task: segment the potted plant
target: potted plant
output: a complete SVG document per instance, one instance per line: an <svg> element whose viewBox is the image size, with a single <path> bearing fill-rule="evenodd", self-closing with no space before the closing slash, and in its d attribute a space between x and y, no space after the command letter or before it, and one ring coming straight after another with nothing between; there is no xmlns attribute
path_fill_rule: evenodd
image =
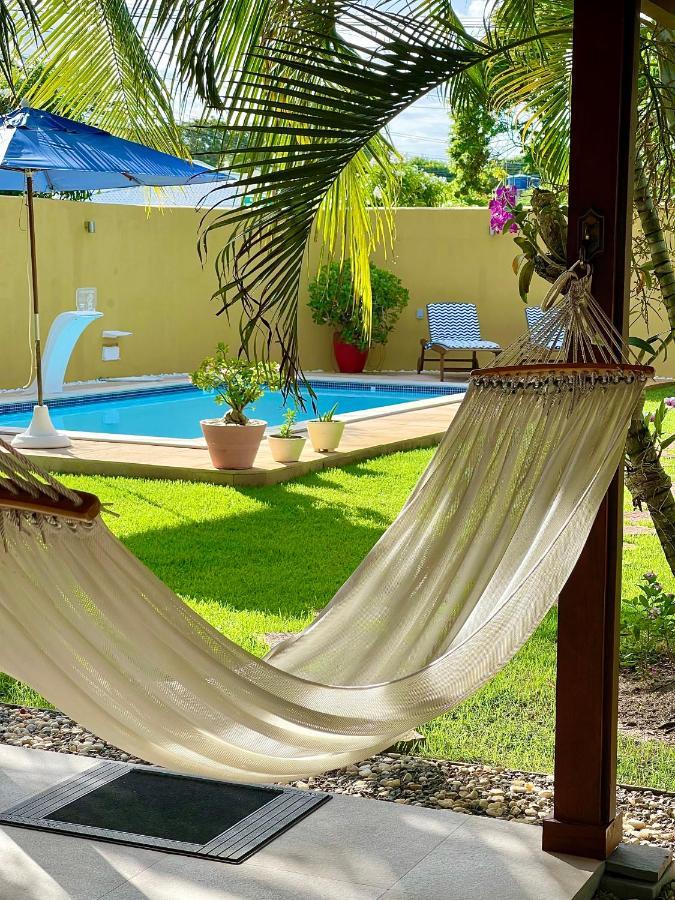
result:
<svg viewBox="0 0 675 900"><path fill-rule="evenodd" d="M334 329L333 344L337 364L340 372L355 373L363 371L367 359L370 346L374 344L385 344L392 329L409 299L408 291L394 274L370 264L372 292L372 324L369 342L365 327L362 306L355 301L350 260L339 263L331 263L321 268L309 287L309 305L314 323L330 325Z"/></svg>
<svg viewBox="0 0 675 900"><path fill-rule="evenodd" d="M298 462L307 438L292 432L297 413L295 409L287 409L284 415L284 422L276 435L269 435L268 442L273 457L275 461L283 463Z"/></svg>
<svg viewBox="0 0 675 900"><path fill-rule="evenodd" d="M265 387L275 390L280 388L279 366L275 363L252 362L243 358L231 357L227 347L219 342L214 356L206 358L191 376L192 383L202 390L215 393L215 403L227 405L229 410L222 418L206 419L200 422L214 468L223 469L245 469L252 467L267 424L261 420L249 419L243 411L263 395Z"/></svg>
<svg viewBox="0 0 675 900"><path fill-rule="evenodd" d="M337 402L331 409L314 420L308 422L308 431L313 448L316 452L327 451L333 451L337 449L344 431L345 423L334 418L337 407Z"/></svg>

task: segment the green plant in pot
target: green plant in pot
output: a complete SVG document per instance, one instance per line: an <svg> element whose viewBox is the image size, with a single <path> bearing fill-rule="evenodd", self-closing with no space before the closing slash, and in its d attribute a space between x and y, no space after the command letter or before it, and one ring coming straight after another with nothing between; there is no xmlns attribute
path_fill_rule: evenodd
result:
<svg viewBox="0 0 675 900"><path fill-rule="evenodd" d="M305 437L292 431L298 412L294 409L287 409L284 415L284 422L276 435L269 435L268 442L273 458L278 462L285 463L298 462L306 441Z"/></svg>
<svg viewBox="0 0 675 900"><path fill-rule="evenodd" d="M365 330L361 305L355 302L350 260L339 263L330 263L321 268L309 286L309 305L314 323L328 325L334 329L333 344L338 367L341 372L354 373L363 371L370 347L375 344L385 344L392 329L409 300L409 293L397 276L370 263L372 291L372 324L370 341Z"/></svg>
<svg viewBox="0 0 675 900"><path fill-rule="evenodd" d="M246 408L263 396L265 388L276 390L280 388L279 366L275 363L252 362L242 358L231 356L225 344L219 343L213 356L206 358L191 376L192 383L202 390L214 394L216 403L226 405L228 410L222 418L204 419L200 423L214 467L221 469L246 469L252 466L264 434L267 423L261 420L249 419L244 412Z"/></svg>
<svg viewBox="0 0 675 900"><path fill-rule="evenodd" d="M309 421L307 426L313 449L317 452L336 450L341 440L345 427L345 423L334 418L337 408L337 402L333 407L313 420Z"/></svg>

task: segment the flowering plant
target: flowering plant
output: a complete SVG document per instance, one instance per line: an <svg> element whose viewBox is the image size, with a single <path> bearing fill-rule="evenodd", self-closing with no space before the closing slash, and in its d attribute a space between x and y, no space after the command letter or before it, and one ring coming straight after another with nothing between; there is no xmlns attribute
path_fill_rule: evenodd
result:
<svg viewBox="0 0 675 900"><path fill-rule="evenodd" d="M518 190L513 186L500 185L495 190L493 199L489 203L488 207L490 212L490 228L493 233L500 233L508 232L514 234L519 233L519 227L514 215L517 205Z"/></svg>
<svg viewBox="0 0 675 900"><path fill-rule="evenodd" d="M624 663L631 664L641 663L645 668L651 660L665 651L672 659L673 653L672 642L675 629L675 595L665 591L655 572L646 572L638 586L638 592L635 597L622 600L621 620L622 632L622 658Z"/></svg>
<svg viewBox="0 0 675 900"><path fill-rule="evenodd" d="M263 395L265 387L277 391L281 384L278 364L270 362L252 362L242 358L230 356L226 344L218 343L214 356L206 358L191 376L192 383L202 390L215 393L215 401L219 404L225 404L230 408L223 418L227 424L245 425L249 422L244 412L245 407L256 401Z"/></svg>

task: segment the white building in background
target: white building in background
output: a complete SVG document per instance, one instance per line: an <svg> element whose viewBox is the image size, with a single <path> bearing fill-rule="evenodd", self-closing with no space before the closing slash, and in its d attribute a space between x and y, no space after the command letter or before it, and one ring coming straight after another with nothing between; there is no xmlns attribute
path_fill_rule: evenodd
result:
<svg viewBox="0 0 675 900"><path fill-rule="evenodd" d="M140 186L97 191L92 194L90 202L99 203L157 207L184 207L205 210L215 206L230 206L239 205L236 195L235 185L237 178L232 174L228 183L212 184L196 184L156 188Z"/></svg>

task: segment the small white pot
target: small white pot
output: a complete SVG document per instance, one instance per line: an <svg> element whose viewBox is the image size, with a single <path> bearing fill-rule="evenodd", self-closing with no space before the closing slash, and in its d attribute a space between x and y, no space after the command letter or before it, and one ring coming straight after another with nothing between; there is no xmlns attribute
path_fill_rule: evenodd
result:
<svg viewBox="0 0 675 900"><path fill-rule="evenodd" d="M316 421L308 421L307 426L312 445L315 451L334 451L338 446L341 440L345 427L345 423L341 421Z"/></svg>
<svg viewBox="0 0 675 900"><path fill-rule="evenodd" d="M269 446L274 460L281 463L289 463L298 461L306 442L306 438L297 436L286 438L270 435L268 439Z"/></svg>

